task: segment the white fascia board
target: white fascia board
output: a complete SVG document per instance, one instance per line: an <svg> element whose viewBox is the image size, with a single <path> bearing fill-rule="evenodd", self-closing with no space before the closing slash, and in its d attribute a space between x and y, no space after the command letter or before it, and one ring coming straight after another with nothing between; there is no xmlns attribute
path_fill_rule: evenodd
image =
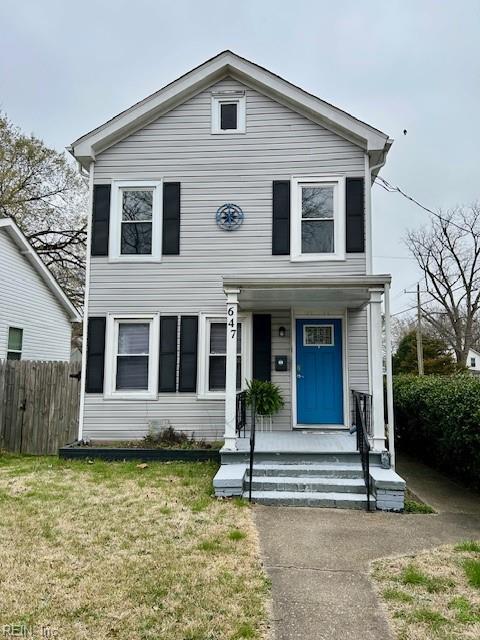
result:
<svg viewBox="0 0 480 640"><path fill-rule="evenodd" d="M59 285L50 271L43 262L14 221L10 218L0 219L0 229L4 229L8 233L19 249L22 255L27 259L43 280L49 289L63 307L69 317L70 322L81 322L82 318L63 290Z"/></svg>
<svg viewBox="0 0 480 640"><path fill-rule="evenodd" d="M230 51L226 51L189 72L72 143L70 151L83 166L95 159L96 155L191 97L228 75L232 76L309 118L355 143L370 153L377 151L386 152L391 144L387 135L332 105L308 93L277 75L237 55Z"/></svg>

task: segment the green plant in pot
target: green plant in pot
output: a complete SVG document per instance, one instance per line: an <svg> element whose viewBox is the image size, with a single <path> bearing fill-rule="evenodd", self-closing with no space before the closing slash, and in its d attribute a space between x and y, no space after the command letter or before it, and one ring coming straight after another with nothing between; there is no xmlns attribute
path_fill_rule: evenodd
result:
<svg viewBox="0 0 480 640"><path fill-rule="evenodd" d="M255 401L255 412L261 421L261 429L265 426L266 421L271 431L272 416L280 411L284 406L284 401L278 386L268 381L254 380L247 382L246 399L247 405L251 407Z"/></svg>

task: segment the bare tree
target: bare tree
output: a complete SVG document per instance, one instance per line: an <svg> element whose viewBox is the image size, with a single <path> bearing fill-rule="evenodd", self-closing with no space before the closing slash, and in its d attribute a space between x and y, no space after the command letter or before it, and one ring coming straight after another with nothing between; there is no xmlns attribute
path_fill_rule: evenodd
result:
<svg viewBox="0 0 480 640"><path fill-rule="evenodd" d="M460 365L465 366L469 348L478 342L478 312L480 304L480 203L475 203L467 207L457 207L446 212L441 212L433 217L430 227L408 232L406 242L422 271L427 294L426 300L422 301L422 315L438 336L442 337L453 350Z"/></svg>
<svg viewBox="0 0 480 640"><path fill-rule="evenodd" d="M42 141L33 136L27 136L11 123L5 115L0 113L0 216L13 218L47 266L76 305L81 306L83 299L83 285L85 277L86 217L87 201L87 185L71 161L65 155L47 147Z"/></svg>

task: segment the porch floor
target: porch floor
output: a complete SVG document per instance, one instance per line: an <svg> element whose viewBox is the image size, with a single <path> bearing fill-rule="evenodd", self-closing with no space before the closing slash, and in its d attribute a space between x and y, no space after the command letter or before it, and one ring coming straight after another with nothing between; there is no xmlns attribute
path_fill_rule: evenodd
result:
<svg viewBox="0 0 480 640"><path fill-rule="evenodd" d="M295 453L349 453L356 452L356 438L354 434L350 435L348 431L317 431L313 432L291 431L274 431L270 432L256 432L255 449L256 454L273 452L278 453L286 452ZM236 442L237 452L250 451L249 431L245 437L237 437Z"/></svg>

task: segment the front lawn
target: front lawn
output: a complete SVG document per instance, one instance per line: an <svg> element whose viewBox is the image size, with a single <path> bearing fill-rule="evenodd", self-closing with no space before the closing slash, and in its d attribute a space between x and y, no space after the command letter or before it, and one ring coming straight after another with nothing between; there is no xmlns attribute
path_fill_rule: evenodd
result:
<svg viewBox="0 0 480 640"><path fill-rule="evenodd" d="M480 636L480 543L475 541L465 541L454 546L449 545L415 555L377 561L372 565L372 575L376 583L379 595L387 609L397 640L478 640Z"/></svg>
<svg viewBox="0 0 480 640"><path fill-rule="evenodd" d="M211 481L217 467L210 463L178 463L139 465L135 462L120 463L67 461L49 457L22 457L0 456L0 630L36 638L55 637L59 640L105 639L126 640L201 640L261 638L266 635L266 602L269 592L268 583L258 560L258 543L249 508L240 501L218 501L212 497Z"/></svg>

